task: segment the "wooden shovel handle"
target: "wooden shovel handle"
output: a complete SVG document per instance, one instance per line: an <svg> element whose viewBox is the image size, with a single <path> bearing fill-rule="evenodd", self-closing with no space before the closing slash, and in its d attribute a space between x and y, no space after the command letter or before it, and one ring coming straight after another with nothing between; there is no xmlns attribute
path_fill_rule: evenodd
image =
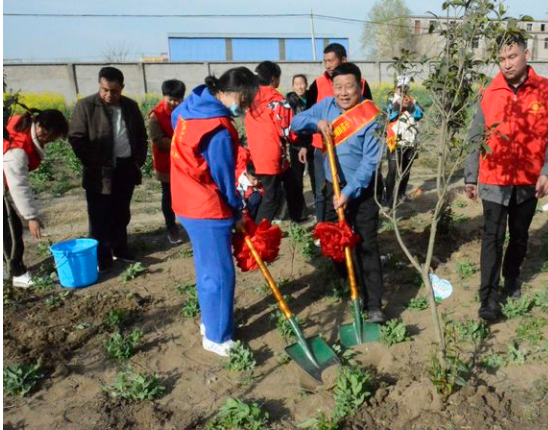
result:
<svg viewBox="0 0 548 430"><path fill-rule="evenodd" d="M256 250L251 240L244 227L240 226L238 229L239 232L244 235L244 239L246 244L250 250L252 255L257 263L262 273L278 304L280 309L286 318L290 319L293 315L289 308L274 279L267 268L258 252Z"/></svg>
<svg viewBox="0 0 548 430"><path fill-rule="evenodd" d="M326 142L327 151L330 167L333 184L334 193L337 198L339 198L341 194L334 148L332 140L330 136L327 136ZM348 245L345 249L345 259L349 281L350 286L351 298L353 300L357 300L359 293L357 286L354 268L353 264L351 248ZM344 209L341 207L337 209L337 213L339 221L345 221Z"/></svg>

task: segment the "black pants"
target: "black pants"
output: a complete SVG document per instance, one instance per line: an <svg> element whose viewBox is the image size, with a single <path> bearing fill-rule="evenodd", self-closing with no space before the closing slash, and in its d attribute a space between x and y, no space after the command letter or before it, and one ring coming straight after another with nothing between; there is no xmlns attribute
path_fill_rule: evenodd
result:
<svg viewBox="0 0 548 430"><path fill-rule="evenodd" d="M172 204L170 182L161 182L162 192L161 206L163 215L165 220L166 228L171 229L176 228L175 215L172 209Z"/></svg>
<svg viewBox="0 0 548 430"><path fill-rule="evenodd" d="M415 150L412 148L397 148L397 150L388 154L388 173L386 179L386 200L390 206L392 206L398 171L396 157L398 160L402 174L407 168L407 173L402 176L397 194L397 198L400 199L404 197L409 179L411 166L414 160Z"/></svg>
<svg viewBox="0 0 548 430"><path fill-rule="evenodd" d="M326 178L324 164L324 158L322 150L317 148L313 148L314 156L314 162L315 184L315 206L317 222L321 222L325 220L326 212L326 195L325 197L326 189Z"/></svg>
<svg viewBox="0 0 548 430"><path fill-rule="evenodd" d="M131 218L130 205L135 185L135 172L136 166L130 162L118 162L112 177L112 193L108 195L86 191L89 221L89 236L99 241L98 252L98 263L101 270L112 266L112 254L119 256L127 254L127 227Z"/></svg>
<svg viewBox="0 0 548 430"><path fill-rule="evenodd" d="M284 191L287 202L288 210L290 219L296 222L300 220L302 216L304 205L304 199L302 193L299 193L298 185L293 172L290 168L278 175L257 175L262 183L264 189L264 193L256 218L259 223L262 219L273 220L282 202Z"/></svg>
<svg viewBox="0 0 548 430"><path fill-rule="evenodd" d="M3 200L3 214L4 218L3 223L3 250L10 258L13 252L13 258L9 261L9 267L8 267L10 276L19 276L26 273L27 269L23 261L24 248L23 235L23 226L21 220L15 210L14 206L5 197ZM10 228L10 220L13 230L13 238L12 236ZM4 255L4 263L8 264Z"/></svg>
<svg viewBox="0 0 548 430"><path fill-rule="evenodd" d="M516 194L515 189L508 206L483 200L484 223L483 227L481 251L481 274L480 297L482 304L491 299L497 301L501 268L503 276L508 279L517 279L520 274L520 268L526 254L529 236L528 231L534 215L537 203L536 197L529 199L519 204L516 201ZM509 229L510 239L503 261L503 249L507 225Z"/></svg>
<svg viewBox="0 0 548 430"><path fill-rule="evenodd" d="M359 284L364 304L369 309L380 309L382 304L383 287L381 263L377 240L379 213L379 209L374 198L374 182L362 194L359 198L350 202L345 211L345 216L347 221L361 238L360 242L354 249L354 264L357 280ZM326 198L326 221L337 221L338 217L333 205L333 185L327 181ZM347 276L345 263L335 263L338 271L343 277Z"/></svg>
<svg viewBox="0 0 548 430"><path fill-rule="evenodd" d="M291 169L293 170L297 183L298 188L302 194L304 187L303 183L303 179L304 171L306 166L308 167L308 172L311 182L311 187L314 194L316 193L315 185L315 181L314 154L314 148L309 145L307 152L306 164L300 162L298 156L299 152L301 148L299 147L291 146L289 152Z"/></svg>
<svg viewBox="0 0 548 430"><path fill-rule="evenodd" d="M260 192L256 191L255 191L248 197L246 202L249 215L253 220L257 220L256 219L260 205L262 200L262 196Z"/></svg>

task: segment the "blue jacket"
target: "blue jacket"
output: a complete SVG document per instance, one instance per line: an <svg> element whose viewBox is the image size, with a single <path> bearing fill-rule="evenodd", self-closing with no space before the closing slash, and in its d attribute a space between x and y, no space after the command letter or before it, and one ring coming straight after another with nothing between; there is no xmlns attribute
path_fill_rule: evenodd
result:
<svg viewBox="0 0 548 430"><path fill-rule="evenodd" d="M235 171L236 157L234 150L234 143L226 127L218 131L205 136L199 148L200 153L207 163L212 177L225 201L232 209L235 217L239 219L242 206L242 201L236 189ZM194 89L190 95L172 112L172 123L175 129L179 116L186 120L199 119L207 119L223 117L231 117L230 110L226 107L214 96L210 92L205 85L200 85Z"/></svg>
<svg viewBox="0 0 548 430"><path fill-rule="evenodd" d="M377 161L382 154L382 146L376 134L380 126L377 122L373 122L346 140L335 148L338 161L338 172L341 183L345 185L341 192L349 199L357 199L365 188L369 186L377 165ZM295 116L291 124L292 129L298 133L313 133L318 132L317 123L323 119L331 122L343 113L337 104L334 97L327 97L307 110ZM332 182L331 173L327 154L324 154L324 163L327 181Z"/></svg>

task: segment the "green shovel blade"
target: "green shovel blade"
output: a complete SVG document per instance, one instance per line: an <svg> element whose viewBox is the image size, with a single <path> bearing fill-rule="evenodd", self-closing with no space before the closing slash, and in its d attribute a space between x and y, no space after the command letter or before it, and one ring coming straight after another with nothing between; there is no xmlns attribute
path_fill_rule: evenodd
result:
<svg viewBox="0 0 548 430"><path fill-rule="evenodd" d="M341 343L346 349L363 343L374 342L378 341L380 337L380 325L375 323L370 323L361 321L361 340L358 336L356 329L356 324L352 323L341 326L339 331Z"/></svg>
<svg viewBox="0 0 548 430"><path fill-rule="evenodd" d="M305 349L301 343L296 343L289 346L285 349L287 353L296 363L299 366L315 379L320 382L322 382L321 375L323 370L324 370L330 366L339 364L339 360L337 356L321 336L315 336L306 339L306 343L316 362L316 363L310 360Z"/></svg>

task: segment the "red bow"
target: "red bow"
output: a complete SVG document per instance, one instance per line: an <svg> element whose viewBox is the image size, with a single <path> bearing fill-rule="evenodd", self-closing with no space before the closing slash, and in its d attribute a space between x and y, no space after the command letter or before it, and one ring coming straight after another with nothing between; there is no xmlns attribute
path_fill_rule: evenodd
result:
<svg viewBox="0 0 548 430"><path fill-rule="evenodd" d="M272 226L268 220L264 219L257 225L253 220L246 218L244 221L244 227L256 250L264 262L272 262L277 258L281 242L282 232L278 226ZM238 231L233 237L233 254L236 259L238 267L244 272L252 270L257 270L258 266L249 249L245 242L244 235Z"/></svg>
<svg viewBox="0 0 548 430"><path fill-rule="evenodd" d="M321 250L323 255L332 259L337 262L343 262L345 259L345 247L348 246L351 248L355 247L360 241L360 236L354 233L348 224L344 221L339 221L338 223L332 222L321 222L316 225L313 232L313 237L320 240Z"/></svg>

